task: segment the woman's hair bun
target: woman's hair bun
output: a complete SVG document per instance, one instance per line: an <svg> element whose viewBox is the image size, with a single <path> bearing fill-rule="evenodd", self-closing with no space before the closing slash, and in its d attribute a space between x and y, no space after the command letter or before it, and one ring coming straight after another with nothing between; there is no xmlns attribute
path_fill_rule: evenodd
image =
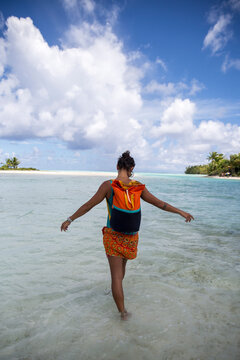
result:
<svg viewBox="0 0 240 360"><path fill-rule="evenodd" d="M129 157L130 157L130 151L124 151L126 152L122 153L122 157L125 159Z"/></svg>
<svg viewBox="0 0 240 360"><path fill-rule="evenodd" d="M135 167L135 162L133 158L133 157L130 156L130 151L127 150L119 157L117 165L119 169L126 169L127 171L131 171L131 169Z"/></svg>

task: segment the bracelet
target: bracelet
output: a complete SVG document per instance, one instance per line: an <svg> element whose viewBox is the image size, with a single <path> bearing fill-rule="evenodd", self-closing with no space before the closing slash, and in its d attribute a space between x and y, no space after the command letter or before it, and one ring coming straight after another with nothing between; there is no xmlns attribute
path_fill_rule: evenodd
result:
<svg viewBox="0 0 240 360"><path fill-rule="evenodd" d="M69 221L70 223L74 221L69 217L68 216L67 221Z"/></svg>

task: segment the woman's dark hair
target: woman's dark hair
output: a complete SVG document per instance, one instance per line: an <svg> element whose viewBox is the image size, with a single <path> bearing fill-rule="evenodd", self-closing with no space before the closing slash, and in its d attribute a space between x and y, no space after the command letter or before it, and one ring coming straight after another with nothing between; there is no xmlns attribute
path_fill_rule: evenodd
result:
<svg viewBox="0 0 240 360"><path fill-rule="evenodd" d="M127 171L131 171L132 168L135 167L135 162L133 158L133 157L130 156L130 151L125 151L119 158L117 163L117 167L120 169L126 169Z"/></svg>

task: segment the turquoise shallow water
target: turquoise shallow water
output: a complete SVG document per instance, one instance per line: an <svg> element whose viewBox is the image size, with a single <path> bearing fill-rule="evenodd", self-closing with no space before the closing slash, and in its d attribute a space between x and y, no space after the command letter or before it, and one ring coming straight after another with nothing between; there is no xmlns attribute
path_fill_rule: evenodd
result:
<svg viewBox="0 0 240 360"><path fill-rule="evenodd" d="M234 360L240 358L239 336L240 332L240 265L239 260L240 220L240 181L176 175L141 175L138 179L146 184L149 190L162 199L193 214L195 221L187 225L180 216L164 212L143 202L142 207L143 212L137 260L128 261L124 286L127 309L133 313L132 319L126 322L120 321L111 294L105 295L110 286L110 276L107 261L102 243L101 228L106 224L106 206L104 202L80 219L73 223L67 233L60 233L60 224L95 192L101 182L108 178L103 176L84 176L25 174L12 174L0 174L0 215L1 219L0 264L0 359L127 359L194 360L219 359Z"/></svg>

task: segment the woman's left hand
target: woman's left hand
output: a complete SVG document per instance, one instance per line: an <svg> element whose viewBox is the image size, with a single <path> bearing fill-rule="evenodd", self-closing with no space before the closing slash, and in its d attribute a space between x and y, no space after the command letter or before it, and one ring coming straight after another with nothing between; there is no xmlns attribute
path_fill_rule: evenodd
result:
<svg viewBox="0 0 240 360"><path fill-rule="evenodd" d="M184 217L186 219L185 222L191 222L189 221L194 220L194 217L189 213L187 213L183 211L181 211L180 215Z"/></svg>
<svg viewBox="0 0 240 360"><path fill-rule="evenodd" d="M61 228L61 232L62 230L65 231L67 230L69 225L70 225L70 223L67 219L66 221L62 223Z"/></svg>

